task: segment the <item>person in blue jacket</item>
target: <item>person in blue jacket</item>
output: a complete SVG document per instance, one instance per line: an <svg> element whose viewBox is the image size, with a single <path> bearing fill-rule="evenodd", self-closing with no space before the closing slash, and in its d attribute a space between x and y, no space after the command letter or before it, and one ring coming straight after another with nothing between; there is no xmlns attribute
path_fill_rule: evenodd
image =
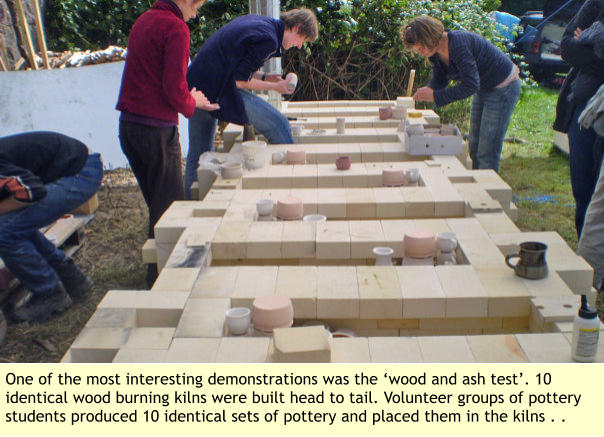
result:
<svg viewBox="0 0 604 437"><path fill-rule="evenodd" d="M240 125L251 124L273 144L285 144L294 143L288 119L268 103L251 92L273 90L285 95L292 92L288 87L289 81L258 71L269 58L281 56L281 49L287 50L293 47L301 48L305 42L315 41L318 36L318 26L315 14L310 9L302 8L285 12L277 19L255 15L247 15L236 18L214 33L203 45L193 60L187 72L187 80L190 88L194 87L204 93L207 98L220 105L220 109L215 111L196 110L189 122L189 147L184 176L185 196L190 199L190 187L197 178L196 173L201 153L212 150L218 119Z"/></svg>
<svg viewBox="0 0 604 437"><path fill-rule="evenodd" d="M413 97L417 101L435 102L436 106L442 106L472 96L469 143L469 149L474 169L489 169L498 170L504 137L521 91L518 69L507 56L482 36L462 30L446 30L440 20L424 15L413 19L401 29L401 35L406 48L427 58L433 67L433 77L427 86L419 88ZM448 86L451 80L456 81L456 85Z"/></svg>

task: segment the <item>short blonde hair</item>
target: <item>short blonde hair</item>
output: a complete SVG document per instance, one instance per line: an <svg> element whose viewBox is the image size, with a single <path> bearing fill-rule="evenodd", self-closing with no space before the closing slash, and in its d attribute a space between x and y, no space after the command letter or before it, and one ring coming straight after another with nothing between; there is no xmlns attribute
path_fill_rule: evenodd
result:
<svg viewBox="0 0 604 437"><path fill-rule="evenodd" d="M417 44L421 44L430 49L433 49L437 47L443 35L444 27L441 21L432 17L426 15L422 15L413 19L401 28L400 34L406 48L409 49Z"/></svg>
<svg viewBox="0 0 604 437"><path fill-rule="evenodd" d="M292 29L299 25L298 33L310 41L315 41L318 37L318 22L315 13L311 10L307 8L298 8L300 9L295 9L285 12L280 15L280 19L285 25L286 29Z"/></svg>

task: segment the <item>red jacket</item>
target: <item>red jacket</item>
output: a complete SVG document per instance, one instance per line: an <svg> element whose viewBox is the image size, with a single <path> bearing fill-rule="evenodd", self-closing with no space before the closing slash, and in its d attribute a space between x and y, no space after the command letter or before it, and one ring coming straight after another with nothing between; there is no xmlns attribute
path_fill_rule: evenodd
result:
<svg viewBox="0 0 604 437"><path fill-rule="evenodd" d="M129 36L127 55L118 101L116 109L139 115L178 123L178 112L190 119L195 109L195 101L190 94L186 80L186 72L189 59L190 41L190 34L181 12L175 4L170 1L159 0L136 20Z"/></svg>

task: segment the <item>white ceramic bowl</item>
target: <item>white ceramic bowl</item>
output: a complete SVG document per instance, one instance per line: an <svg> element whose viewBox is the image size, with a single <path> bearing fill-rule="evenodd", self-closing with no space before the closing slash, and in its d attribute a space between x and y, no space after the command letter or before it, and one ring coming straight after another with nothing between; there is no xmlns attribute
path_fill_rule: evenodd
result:
<svg viewBox="0 0 604 437"><path fill-rule="evenodd" d="M259 216L267 216L271 214L273 210L274 206L274 202L272 199L266 198L265 199L261 199L256 202L256 206Z"/></svg>
<svg viewBox="0 0 604 437"><path fill-rule="evenodd" d="M235 307L226 311L226 316L225 321L230 333L236 335L241 335L247 333L251 323L251 311L249 308L241 307Z"/></svg>
<svg viewBox="0 0 604 437"><path fill-rule="evenodd" d="M223 164L222 163L221 167L221 176L225 179L236 179L241 178L242 174L242 164L238 162L227 162Z"/></svg>
<svg viewBox="0 0 604 437"><path fill-rule="evenodd" d="M450 252L456 249L458 243L457 242L456 234L452 232L442 232L437 234L437 245L440 250L446 252Z"/></svg>
<svg viewBox="0 0 604 437"><path fill-rule="evenodd" d="M311 214L303 217L303 221L315 223L324 222L327 220L327 217L323 215L317 214Z"/></svg>
<svg viewBox="0 0 604 437"><path fill-rule="evenodd" d="M285 152L281 151L276 151L272 153L272 164L281 164L285 159Z"/></svg>

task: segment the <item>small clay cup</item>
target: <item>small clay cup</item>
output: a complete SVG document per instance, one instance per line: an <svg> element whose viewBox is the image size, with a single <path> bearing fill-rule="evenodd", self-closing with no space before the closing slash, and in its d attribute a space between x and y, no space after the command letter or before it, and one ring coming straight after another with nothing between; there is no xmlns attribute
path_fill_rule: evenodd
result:
<svg viewBox="0 0 604 437"><path fill-rule="evenodd" d="M351 161L349 156L341 156L337 158L335 163L338 170L346 170L350 169L351 165Z"/></svg>
<svg viewBox="0 0 604 437"><path fill-rule="evenodd" d="M284 197L286 198L279 199L277 203L276 213L277 217L283 220L298 220L302 218L303 214L303 205L302 201L298 198L294 197Z"/></svg>
<svg viewBox="0 0 604 437"><path fill-rule="evenodd" d="M286 160L288 165L297 164L301 165L306 164L306 153L304 150L298 149L291 149L287 151Z"/></svg>
<svg viewBox="0 0 604 437"><path fill-rule="evenodd" d="M276 151L272 153L272 164L281 164L285 159L285 152L281 151Z"/></svg>
<svg viewBox="0 0 604 437"><path fill-rule="evenodd" d="M221 165L221 176L225 179L237 179L242 177L242 164L239 162L227 162Z"/></svg>
<svg viewBox="0 0 604 437"><path fill-rule="evenodd" d="M379 119L382 120L387 120L391 118L392 118L392 107L383 107L379 108Z"/></svg>
<svg viewBox="0 0 604 437"><path fill-rule="evenodd" d="M273 210L274 206L274 203L272 199L266 198L264 199L260 199L256 202L256 206L257 210L259 216L267 216L271 214Z"/></svg>
<svg viewBox="0 0 604 437"><path fill-rule="evenodd" d="M382 169L382 186L402 186L404 183L404 173L402 169Z"/></svg>
<svg viewBox="0 0 604 437"><path fill-rule="evenodd" d="M404 233L403 246L405 257L418 258L435 257L436 241L433 233L428 231L418 230L411 230Z"/></svg>
<svg viewBox="0 0 604 437"><path fill-rule="evenodd" d="M251 322L251 309L244 307L235 307L226 311L226 316L225 321L230 333L234 335L242 335L247 333Z"/></svg>

